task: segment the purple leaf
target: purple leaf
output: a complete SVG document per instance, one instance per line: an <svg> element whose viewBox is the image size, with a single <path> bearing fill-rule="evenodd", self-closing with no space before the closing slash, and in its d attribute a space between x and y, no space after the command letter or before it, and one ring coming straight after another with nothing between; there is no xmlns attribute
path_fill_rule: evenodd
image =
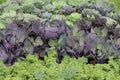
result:
<svg viewBox="0 0 120 80"><path fill-rule="evenodd" d="M36 22L33 22L31 26L32 26L32 29L37 35L40 34L39 26L40 24Z"/></svg>

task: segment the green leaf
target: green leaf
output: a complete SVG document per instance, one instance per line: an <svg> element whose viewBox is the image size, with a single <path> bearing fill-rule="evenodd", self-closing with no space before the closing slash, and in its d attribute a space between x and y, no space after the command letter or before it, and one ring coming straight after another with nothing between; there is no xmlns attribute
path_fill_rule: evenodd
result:
<svg viewBox="0 0 120 80"><path fill-rule="evenodd" d="M4 19L7 18L12 18L16 16L16 12L14 11L8 11L10 12L6 12L1 15L0 18Z"/></svg>
<svg viewBox="0 0 120 80"><path fill-rule="evenodd" d="M77 6L81 4L79 3L81 3L86 0L75 0L77 1L72 0L68 0L68 4L73 6Z"/></svg>
<svg viewBox="0 0 120 80"><path fill-rule="evenodd" d="M57 41L59 40L55 39L54 40L52 39L49 40L49 45L54 47L55 46L57 45Z"/></svg>
<svg viewBox="0 0 120 80"><path fill-rule="evenodd" d="M66 24L69 26L73 26L73 22L69 21L66 21Z"/></svg>
<svg viewBox="0 0 120 80"><path fill-rule="evenodd" d="M4 29L5 28L5 24L4 24L0 22L0 29Z"/></svg>
<svg viewBox="0 0 120 80"><path fill-rule="evenodd" d="M112 25L117 23L118 22L113 19L108 17L106 17L107 21L106 24L108 27Z"/></svg>
<svg viewBox="0 0 120 80"><path fill-rule="evenodd" d="M66 17L66 20L70 21L75 22L79 20L81 20L82 17L81 14L77 13L73 13L69 15Z"/></svg>
<svg viewBox="0 0 120 80"><path fill-rule="evenodd" d="M57 9L59 9L63 6L67 5L65 1L55 1L51 4Z"/></svg>
<svg viewBox="0 0 120 80"><path fill-rule="evenodd" d="M59 41L58 39L58 43L57 46L61 48L64 48L66 44L66 35L61 35Z"/></svg>
<svg viewBox="0 0 120 80"><path fill-rule="evenodd" d="M4 8L5 13L6 12L8 12L12 10L13 11L15 11L21 7L17 4L11 4L7 6Z"/></svg>
<svg viewBox="0 0 120 80"><path fill-rule="evenodd" d="M97 50L98 48L99 50L103 49L103 45L102 44L98 44L97 46Z"/></svg>
<svg viewBox="0 0 120 80"><path fill-rule="evenodd" d="M34 75L35 79L38 80L47 80L45 78L46 76L45 71L44 71L39 70L35 72Z"/></svg>
<svg viewBox="0 0 120 80"><path fill-rule="evenodd" d="M1 4L7 0L0 0L0 4Z"/></svg>
<svg viewBox="0 0 120 80"><path fill-rule="evenodd" d="M31 14L23 14L23 16L24 20L28 22L28 21L35 20L39 19L40 18L35 15Z"/></svg>

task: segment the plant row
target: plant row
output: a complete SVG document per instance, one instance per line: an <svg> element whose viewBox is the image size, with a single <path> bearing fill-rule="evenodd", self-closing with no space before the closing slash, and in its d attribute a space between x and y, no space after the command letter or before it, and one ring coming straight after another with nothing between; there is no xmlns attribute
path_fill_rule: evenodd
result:
<svg viewBox="0 0 120 80"><path fill-rule="evenodd" d="M43 61L39 60L38 56L32 55L28 55L25 61L21 61L19 58L18 61L14 65L9 67L5 66L1 61L0 64L0 79L3 80L110 80L108 79L119 80L120 78L120 59L115 59L112 57L108 58L110 59L108 64L98 64L94 65L86 64L87 63L87 59L83 57L78 59L72 58L68 57L70 56L65 56L65 57L60 65L55 62L56 58L55 57L57 54L52 48L49 52L48 56L45 56L45 60Z"/></svg>
<svg viewBox="0 0 120 80"><path fill-rule="evenodd" d="M57 51L56 59L57 63L61 63L61 61L67 54L68 56L78 58L83 56L87 57L89 63L94 63L92 64L101 63L107 63L108 61L109 56L114 56L115 58L119 57L120 53L120 23L119 19L120 15L116 13L115 12L115 8L113 4L110 4L106 2L88 2L78 3L81 5L68 5L70 4L63 5L62 2L55 6L58 3L53 2L49 4L49 8L45 3L46 2L36 0L28 2L19 0L18 1L10 0L12 1L8 1L2 4L1 5L2 9L1 10L1 17L0 15L1 26L6 25L6 27L5 28L1 27L0 34L0 59L7 65L11 65L15 62L16 62L18 58L25 60L26 56L29 54L37 54L39 57L39 59L44 60L44 55L48 55L49 49L54 47L54 50ZM38 12L34 12L34 10L36 11ZM14 7L17 6L19 7Z"/></svg>

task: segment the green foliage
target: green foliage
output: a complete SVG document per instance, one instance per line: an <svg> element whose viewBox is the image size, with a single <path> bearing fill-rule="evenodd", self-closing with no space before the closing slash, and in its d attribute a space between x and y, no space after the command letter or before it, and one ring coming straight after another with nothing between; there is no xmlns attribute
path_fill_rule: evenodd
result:
<svg viewBox="0 0 120 80"><path fill-rule="evenodd" d="M5 28L5 24L4 24L0 22L0 29L4 29Z"/></svg>
<svg viewBox="0 0 120 80"><path fill-rule="evenodd" d="M120 1L118 0L109 0L109 1L114 3L116 5L117 9L118 12L120 9Z"/></svg>
<svg viewBox="0 0 120 80"><path fill-rule="evenodd" d="M59 0L61 1L55 0L6 0L8 1L4 0L0 0L0 3L4 3L5 4L1 4L0 7L0 20L1 24L5 24L5 25L12 22L15 18L16 20L16 18L21 20L22 19L26 19L24 20L29 21L39 19L43 19L41 20L44 21L44 19L48 19L50 15L51 17L52 15L52 19L65 19L65 16L63 15L61 15L60 10L63 6L69 5L78 6L81 2L88 1L86 0L79 0L75 1L71 0ZM73 14L73 18L76 17L74 16L78 17L77 14L75 16ZM30 16L28 17L23 17L27 15L28 15ZM75 18L75 20L73 19L73 21L74 21L77 19ZM30 17L33 16L32 18ZM70 23L72 23L71 21ZM36 18L33 18L34 17ZM29 20L28 19L29 17ZM2 22L3 21L5 22Z"/></svg>
<svg viewBox="0 0 120 80"><path fill-rule="evenodd" d="M20 8L21 7L17 4L13 4L6 6L4 9L5 12L14 11Z"/></svg>
<svg viewBox="0 0 120 80"><path fill-rule="evenodd" d="M7 0L0 0L0 4L1 4Z"/></svg>
<svg viewBox="0 0 120 80"><path fill-rule="evenodd" d="M78 6L81 2L88 1L86 0L75 0L77 1L72 0L68 0L67 4L68 2L68 4L74 6Z"/></svg>
<svg viewBox="0 0 120 80"><path fill-rule="evenodd" d="M73 13L67 16L66 17L66 24L69 26L73 26L74 22L81 20L82 17L81 14L77 13Z"/></svg>
<svg viewBox="0 0 120 80"><path fill-rule="evenodd" d="M56 61L57 52L52 49L51 50L45 58L44 56L44 61L38 59L38 56L34 55L28 55L25 61L23 61L19 59L18 60L14 65L9 67L5 66L1 61L0 64L0 80L110 80L108 79L119 80L120 78L120 57L119 59L115 59L112 57L109 58L109 63L107 64L97 64L95 65L85 64L89 62L87 62L87 58L82 57L78 59L72 58L68 57L70 56L65 56L61 64L57 64ZM61 1L55 0L6 0L0 0L0 29L6 28L5 27L5 25L12 22L15 19L24 19L24 21L29 21L34 20L41 19L41 21L44 21L50 18L52 18L48 21L51 21L51 19L57 19L62 20L62 19L66 20L67 25L75 27L73 29L73 36L83 35L82 34L82 32L78 32L78 28L73 24L83 18L89 21L91 20L95 20L95 16L93 15L99 15L100 17L104 17L107 21L105 25L106 25L107 28L110 28L113 24L118 22L118 25L114 27L116 28L120 28L120 19L119 21L120 15L114 14L114 9L115 8L110 6L105 3L100 3L93 5L100 9L91 9L85 5L79 8L80 10L85 7L82 11L74 12L68 15L65 15L60 12L60 9L64 6L70 5L75 7L75 9L79 7L79 3L80 4L85 1L88 1L95 2L100 0L59 0ZM107 47L105 48L103 47L102 38L98 38L99 36L103 36L107 35L107 30L104 29L100 30L96 28L92 31L97 33L96 41L102 41L97 43L100 43L96 45L93 48L99 49L98 54L98 59L100 59L106 55L108 56L120 53L120 51L117 51L113 50L114 45L110 45L115 42L116 44L120 44L120 38L119 38L115 41L107 41L106 45ZM54 47L56 45L63 48L66 42L65 37L63 34L60 39L57 42L56 38L55 40L50 40L49 42L50 46ZM119 10L120 1L116 0L108 0L115 3L114 4L118 7L117 10ZM80 37L80 42L82 45L84 41L83 37ZM102 10L104 14L105 12L105 16L102 15ZM111 11L113 10L113 12L109 13L109 9ZM33 44L41 43L37 41L36 41L37 42ZM5 2L4 3L4 4L1 3ZM108 53L110 54L105 54Z"/></svg>
<svg viewBox="0 0 120 80"><path fill-rule="evenodd" d="M59 0L61 1L55 0L6 0L8 1L4 0L0 0L1 1L0 3L3 2L5 3L3 4L1 4L0 7L0 20L1 24L7 24L11 22L15 19L17 18L18 19L25 19L27 21L32 20L41 19L44 21L44 19L48 19L50 15L51 17L52 15L51 19L67 19L66 23L70 26L73 26L73 22L75 22L77 20L81 19L81 15L77 13L73 13L65 17L64 15L61 15L60 10L63 6L65 6L69 5L78 7L81 3L88 2L88 1L93 2L102 2L98 0L75 0L77 1L71 0ZM86 16L90 19L94 19L94 18L93 14L97 14L100 15L99 12L93 9L94 10L89 9L85 8L87 9L84 9L81 13L85 15L88 14L90 14ZM23 16L25 15L30 15L30 19L29 17L25 17ZM105 8L107 6L103 4L102 4ZM116 4L120 4L118 3L114 1ZM108 9L110 8L112 7L108 7ZM33 16L31 19L31 15ZM102 5L100 4L99 4L100 6ZM103 1L105 0L101 0ZM111 1L113 0L109 0ZM9 18L8 16L9 14ZM27 19L29 18L29 20ZM34 17L36 18L33 18Z"/></svg>
<svg viewBox="0 0 120 80"><path fill-rule="evenodd" d="M45 57L45 61L38 60L38 57L34 55L28 55L25 61L21 61L20 58L13 66L7 67L1 62L0 63L0 79L3 80L107 80L111 79L115 80L119 80L120 76L119 70L120 64L120 59L113 59L113 57L110 57L110 60L108 64L98 64L94 65L86 64L87 63L87 59L83 57L82 57L78 59L68 57L70 56L65 56L62 63L60 64L58 64L54 61L56 60L55 55L56 57L56 51L55 53L54 49L51 49L47 56Z"/></svg>
<svg viewBox="0 0 120 80"><path fill-rule="evenodd" d="M59 9L63 6L67 5L67 3L66 2L62 0L63 1L55 1L51 4L57 9Z"/></svg>
<svg viewBox="0 0 120 80"><path fill-rule="evenodd" d="M81 20L81 14L77 13L73 13L66 17L66 18L68 21L75 22L79 20Z"/></svg>

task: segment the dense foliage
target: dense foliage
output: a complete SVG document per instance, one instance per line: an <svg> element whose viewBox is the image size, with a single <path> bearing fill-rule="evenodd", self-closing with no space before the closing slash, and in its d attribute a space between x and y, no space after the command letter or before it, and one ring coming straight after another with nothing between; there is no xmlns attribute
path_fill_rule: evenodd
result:
<svg viewBox="0 0 120 80"><path fill-rule="evenodd" d="M33 54L33 53L38 55L40 59L44 60L44 56L46 55L50 48L54 47L58 54L56 59L57 63L61 63L61 60L67 55L77 58L84 56L88 58L90 64L92 60L94 63L106 63L108 62L108 58L109 56L113 56L117 58L120 54L120 31L119 33L120 27L119 14L115 13L115 8L113 4L110 4L106 2L81 2L83 3L79 2L81 0L75 1L80 4L72 4L71 0L67 5L67 1L61 1L56 6L56 1L51 2L48 7L47 2L36 0L33 1L31 0L29 2L25 1L17 0L19 1L12 0L6 2L0 6L2 7L0 21L5 23L1 23L2 26L6 24L8 25L6 27L1 29L0 34L0 52L1 56L0 58L6 65L10 65L14 63L17 59L18 58L25 60L26 56L29 54ZM8 5L8 2L9 2L10 5Z"/></svg>
<svg viewBox="0 0 120 80"><path fill-rule="evenodd" d="M109 0L101 0L103 1L97 0L57 0L0 0L0 61L1 59L0 66L0 80L111 80L119 80L120 78L120 20L120 14L118 10L114 4L107 1ZM118 3L114 1L116 5Z"/></svg>
<svg viewBox="0 0 120 80"><path fill-rule="evenodd" d="M98 64L94 65L86 64L87 63L87 59L83 57L78 59L72 58L68 57L70 56L65 56L61 64L57 64L55 61L56 58L55 57L57 53L53 50L51 49L48 55L49 56L45 56L45 61L38 60L38 57L34 55L28 55L25 61L20 61L22 60L18 59L18 63L17 61L13 66L7 67L1 62L0 63L0 79L3 80L110 80L108 79L119 80L120 78L120 74L119 70L120 66L120 59L114 59L111 57L110 56L110 60L108 64Z"/></svg>
<svg viewBox="0 0 120 80"><path fill-rule="evenodd" d="M117 8L116 8L118 12L120 9L119 10L120 5L120 1L113 0L109 0L109 1L114 3L115 4Z"/></svg>

